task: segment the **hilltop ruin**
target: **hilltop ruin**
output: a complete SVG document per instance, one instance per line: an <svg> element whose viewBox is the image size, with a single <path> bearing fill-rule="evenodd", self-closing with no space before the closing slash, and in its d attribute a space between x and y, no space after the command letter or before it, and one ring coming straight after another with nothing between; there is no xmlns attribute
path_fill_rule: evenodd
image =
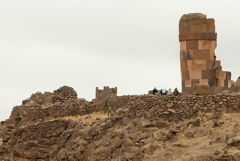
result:
<svg viewBox="0 0 240 161"><path fill-rule="evenodd" d="M180 50L181 70L182 86L182 90L183 94L214 94L227 89L231 87L231 73L226 71L222 71L221 61L217 60L215 54L215 49L217 45L217 34L215 31L215 22L213 18L208 18L204 15L200 13L194 13L190 14L186 14L181 17L179 24L179 34Z"/></svg>
<svg viewBox="0 0 240 161"><path fill-rule="evenodd" d="M96 98L94 99L99 100L103 100L109 97L116 96L117 96L117 87L113 88L109 88L108 86L104 86L103 90L100 90L97 86L96 89Z"/></svg>
<svg viewBox="0 0 240 161"><path fill-rule="evenodd" d="M189 14L182 16L179 26L180 32L179 38L181 49L181 65L183 88L184 95L171 96L156 94L136 95L117 96L117 87L113 88L105 86L102 91L96 87L96 99L89 101L78 98L77 92L71 87L64 86L52 92L38 92L33 94L20 105L14 107L10 116L6 121L0 122L0 160L7 161L57 161L61 160L82 161L158 161L240 161L240 126L239 122L240 116L240 76L235 83L231 83L231 73L222 71L220 61L216 60L214 52L216 45L216 36L213 19L207 19L205 15L199 14ZM214 94L227 88L229 91ZM205 93L204 95L186 95L189 94L200 94Z"/></svg>

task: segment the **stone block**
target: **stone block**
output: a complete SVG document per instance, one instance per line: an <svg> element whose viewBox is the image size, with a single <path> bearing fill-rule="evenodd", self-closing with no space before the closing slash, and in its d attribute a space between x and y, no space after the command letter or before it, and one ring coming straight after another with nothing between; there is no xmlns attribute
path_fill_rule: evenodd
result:
<svg viewBox="0 0 240 161"><path fill-rule="evenodd" d="M210 50L206 49L202 49L204 50L191 50L189 51L192 59L201 60L210 60Z"/></svg>
<svg viewBox="0 0 240 161"><path fill-rule="evenodd" d="M216 75L217 83L217 87L225 87L226 73L226 72L219 70L218 69L215 73Z"/></svg>
<svg viewBox="0 0 240 161"><path fill-rule="evenodd" d="M217 70L221 70L222 66L221 68L221 61L220 60L216 60L215 63L215 67L213 67Z"/></svg>
<svg viewBox="0 0 240 161"><path fill-rule="evenodd" d="M182 78L188 80L186 79L190 79L189 72L190 71L185 70L187 71L183 71L182 74Z"/></svg>
<svg viewBox="0 0 240 161"><path fill-rule="evenodd" d="M185 80L185 87L192 87L191 80Z"/></svg>
<svg viewBox="0 0 240 161"><path fill-rule="evenodd" d="M215 87L217 82L216 81L215 77L214 79L214 75L213 73L213 78L208 80L208 83L210 87Z"/></svg>
<svg viewBox="0 0 240 161"><path fill-rule="evenodd" d="M193 60L193 64L198 65L206 64L206 61L204 60Z"/></svg>
<svg viewBox="0 0 240 161"><path fill-rule="evenodd" d="M215 74L213 70L202 70L202 79L208 79L209 81L209 85L210 85L214 84L213 80L215 79Z"/></svg>
<svg viewBox="0 0 240 161"><path fill-rule="evenodd" d="M200 79L199 81L199 85L209 85L208 79Z"/></svg>
<svg viewBox="0 0 240 161"><path fill-rule="evenodd" d="M228 88L228 80L224 80L224 88Z"/></svg>
<svg viewBox="0 0 240 161"><path fill-rule="evenodd" d="M192 79L191 82L192 86L196 85L200 83L200 80L198 79Z"/></svg>
<svg viewBox="0 0 240 161"><path fill-rule="evenodd" d="M183 59L181 60L191 60L191 56L189 51L183 51L182 53L182 57Z"/></svg>
<svg viewBox="0 0 240 161"><path fill-rule="evenodd" d="M197 49L202 50L206 49L210 50L211 42L210 40L198 40L198 46L199 48Z"/></svg>
<svg viewBox="0 0 240 161"><path fill-rule="evenodd" d="M182 91L183 93L187 95L191 95L193 92L192 91L192 87L187 87L183 86Z"/></svg>
<svg viewBox="0 0 240 161"><path fill-rule="evenodd" d="M226 72L226 80L231 80L231 72Z"/></svg>
<svg viewBox="0 0 240 161"><path fill-rule="evenodd" d="M179 54L181 54L181 60L191 60L191 56L190 52L185 50L186 51L183 51Z"/></svg>
<svg viewBox="0 0 240 161"><path fill-rule="evenodd" d="M194 85L193 88L193 94L198 95L209 95L210 94L210 90L208 85Z"/></svg>
<svg viewBox="0 0 240 161"><path fill-rule="evenodd" d="M185 87L185 80L183 78L181 82L182 84L182 88Z"/></svg>
<svg viewBox="0 0 240 161"><path fill-rule="evenodd" d="M207 21L208 26L207 27L209 32L215 32L215 20L212 18L208 18Z"/></svg>
<svg viewBox="0 0 240 161"><path fill-rule="evenodd" d="M210 43L210 49L211 49L215 50L217 46L216 40L211 40Z"/></svg>
<svg viewBox="0 0 240 161"><path fill-rule="evenodd" d="M198 50L198 40L190 40L186 41L186 49L189 50Z"/></svg>
<svg viewBox="0 0 240 161"><path fill-rule="evenodd" d="M206 62L206 70L214 70L214 62L216 61L208 60Z"/></svg>
<svg viewBox="0 0 240 161"><path fill-rule="evenodd" d="M217 34L215 33L195 33L193 34L185 34L181 35L180 33L179 38L180 43L181 41L192 40L216 40L217 36Z"/></svg>
<svg viewBox="0 0 240 161"><path fill-rule="evenodd" d="M218 79L225 80L226 78L226 72L225 72L221 70L218 70L214 73L216 73L216 78Z"/></svg>
<svg viewBox="0 0 240 161"><path fill-rule="evenodd" d="M201 79L202 78L202 74L201 70L190 70L189 73L190 79Z"/></svg>
<svg viewBox="0 0 240 161"><path fill-rule="evenodd" d="M188 69L191 70L197 71L206 70L207 61L205 60L188 60L187 65L188 65Z"/></svg>
<svg viewBox="0 0 240 161"><path fill-rule="evenodd" d="M233 87L234 83L234 81L230 80L228 80L228 88L229 88Z"/></svg>
<svg viewBox="0 0 240 161"><path fill-rule="evenodd" d="M210 49L210 60L213 61L214 61L216 57L215 54L215 49Z"/></svg>
<svg viewBox="0 0 240 161"><path fill-rule="evenodd" d="M198 24L192 24L190 27L190 31L191 33L204 32L208 32L207 25L206 23L201 23L203 24L200 23L196 23Z"/></svg>
<svg viewBox="0 0 240 161"><path fill-rule="evenodd" d="M180 50L181 52L187 49L186 46L186 41L181 41L180 44Z"/></svg>

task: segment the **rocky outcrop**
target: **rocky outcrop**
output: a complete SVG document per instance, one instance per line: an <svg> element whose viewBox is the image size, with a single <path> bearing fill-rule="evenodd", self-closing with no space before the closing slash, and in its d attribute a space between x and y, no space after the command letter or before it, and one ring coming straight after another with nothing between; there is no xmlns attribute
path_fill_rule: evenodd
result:
<svg viewBox="0 0 240 161"><path fill-rule="evenodd" d="M48 92L42 93L38 92L34 94L29 98L25 100L22 101L22 105L18 106L15 106L13 109L10 117L6 122L14 124L14 123L20 125L27 123L32 123L42 121L53 118L58 118L62 117L67 116L81 115L90 113L94 111L97 105L96 103L92 102L88 102L83 99L79 99L77 98L77 94L74 90L74 89L70 87L65 86L56 90L52 93ZM15 121L17 117L19 121Z"/></svg>

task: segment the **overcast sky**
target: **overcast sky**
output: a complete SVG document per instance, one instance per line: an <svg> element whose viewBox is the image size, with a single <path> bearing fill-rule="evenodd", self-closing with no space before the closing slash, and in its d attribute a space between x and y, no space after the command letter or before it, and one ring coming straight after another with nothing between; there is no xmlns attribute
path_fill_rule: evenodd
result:
<svg viewBox="0 0 240 161"><path fill-rule="evenodd" d="M239 0L204 0L198 1L186 0L91 0L0 0L0 115L0 121L8 118L12 109L16 105L20 105L22 100L27 98L33 93L37 92L52 91L64 85L72 86L77 92L79 96L90 100L95 97L95 86L102 88L105 85L118 87L118 95L135 94L143 94L154 87L161 88L177 88L181 89L178 33L178 23L181 16L186 13L200 12L215 20L216 28L218 35L218 46L216 50L217 59L222 61L223 69L231 71L234 81L240 74L240 67L239 63L240 55L240 47L239 43L240 33L240 4Z"/></svg>

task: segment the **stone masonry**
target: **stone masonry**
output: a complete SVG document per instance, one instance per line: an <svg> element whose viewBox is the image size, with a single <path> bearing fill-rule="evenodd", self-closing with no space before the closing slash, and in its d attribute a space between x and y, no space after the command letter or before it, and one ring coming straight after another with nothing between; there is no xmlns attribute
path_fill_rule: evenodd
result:
<svg viewBox="0 0 240 161"><path fill-rule="evenodd" d="M179 30L180 52L181 70L182 86L182 90L183 94L202 94L200 93L209 94L214 94L226 89L230 87L231 83L231 72L222 71L221 61L217 60L215 54L215 49L217 45L216 41L217 39L217 34L215 31L215 23L214 19L208 18L204 15L200 13L192 13L190 14L184 14L181 18L179 24Z"/></svg>
<svg viewBox="0 0 240 161"><path fill-rule="evenodd" d="M117 96L117 87L113 88L109 88L108 86L104 86L103 90L100 90L97 86L96 89L96 99L98 100L102 100L108 98L108 97Z"/></svg>

